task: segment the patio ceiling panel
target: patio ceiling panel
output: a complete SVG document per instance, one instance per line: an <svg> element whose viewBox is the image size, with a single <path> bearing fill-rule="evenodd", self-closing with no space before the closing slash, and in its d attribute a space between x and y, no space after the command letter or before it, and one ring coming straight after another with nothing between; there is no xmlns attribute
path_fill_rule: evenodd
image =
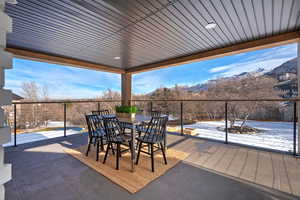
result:
<svg viewBox="0 0 300 200"><path fill-rule="evenodd" d="M162 62L176 60L176 58L202 53L251 41L266 38L284 33L299 31L300 25L299 13L300 9L300 1L296 0L186 0L130 0L126 1L112 0L99 0L95 1L89 0L55 0L51 1L43 0L38 1L30 0L18 0L18 5L7 5L6 11L14 20L13 33L8 35L7 47L19 49L72 59L105 66L114 69L118 68L130 72L137 71L154 66L158 67ZM204 27L211 22L217 23L217 28L208 30ZM121 57L118 61L113 57Z"/></svg>

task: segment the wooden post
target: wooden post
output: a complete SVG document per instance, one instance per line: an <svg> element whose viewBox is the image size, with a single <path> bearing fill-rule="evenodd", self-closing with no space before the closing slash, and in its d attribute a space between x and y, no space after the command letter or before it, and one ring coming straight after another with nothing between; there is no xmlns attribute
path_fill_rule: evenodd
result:
<svg viewBox="0 0 300 200"><path fill-rule="evenodd" d="M121 97L122 99L122 105L130 106L131 104L131 100L132 84L132 75L127 73L125 73L121 75L122 79L121 83L122 85Z"/></svg>

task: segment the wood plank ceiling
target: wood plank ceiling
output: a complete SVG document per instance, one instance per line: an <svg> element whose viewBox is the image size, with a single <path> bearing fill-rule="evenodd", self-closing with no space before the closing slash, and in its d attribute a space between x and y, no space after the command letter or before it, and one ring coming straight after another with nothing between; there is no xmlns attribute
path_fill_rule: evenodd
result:
<svg viewBox="0 0 300 200"><path fill-rule="evenodd" d="M80 60L115 68L127 70L170 59L207 51L289 32L299 31L300 25L300 0L172 0L50 0L18 0L18 5L7 5L5 12L13 18L13 33L8 35L7 47L26 50ZM204 27L211 22L217 23L217 28L208 30ZM113 57L120 57L119 61Z"/></svg>

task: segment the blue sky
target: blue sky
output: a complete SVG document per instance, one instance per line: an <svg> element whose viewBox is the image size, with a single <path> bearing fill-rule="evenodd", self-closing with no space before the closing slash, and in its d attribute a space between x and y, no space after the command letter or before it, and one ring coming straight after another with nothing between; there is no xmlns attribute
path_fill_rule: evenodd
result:
<svg viewBox="0 0 300 200"><path fill-rule="evenodd" d="M133 92L136 94L142 94L150 92L157 88L162 86L171 87L176 84L183 85L192 85L204 82L211 79L235 75L244 72L256 71L259 67L269 70L297 56L297 44L292 44L284 46L250 52L204 61L168 68L137 74L133 76ZM110 88L116 91L120 91L120 75L71 67L19 59L14 59L14 63L13 69L6 71L6 88L18 94L22 94L21 87L23 82L34 81L41 87L46 86L49 88L49 94L51 98L61 99L68 98L92 98L100 96L105 89Z"/></svg>

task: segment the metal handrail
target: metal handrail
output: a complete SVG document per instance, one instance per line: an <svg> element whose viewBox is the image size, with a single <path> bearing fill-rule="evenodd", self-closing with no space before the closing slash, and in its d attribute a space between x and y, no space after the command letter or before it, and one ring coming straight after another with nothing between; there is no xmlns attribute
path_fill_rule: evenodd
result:
<svg viewBox="0 0 300 200"><path fill-rule="evenodd" d="M285 102L289 101L290 102L295 102L300 101L300 99L296 98L287 98L285 99L282 98L278 99L134 99L129 101L134 102L156 102L163 101L182 102L191 102L195 101L212 102L236 102L263 101L270 101ZM121 98L120 100L106 100L86 99L79 99L75 100L59 100L39 101L13 101L12 104L39 104L58 103L89 103L116 102L121 102Z"/></svg>
<svg viewBox="0 0 300 200"><path fill-rule="evenodd" d="M289 98L285 99L279 98L281 99L154 99L132 100L130 101L136 102L140 101L145 102L154 102L165 101L182 102L202 101L205 102L237 102L262 101L269 101L286 102L295 102L300 101L300 99L296 98Z"/></svg>
<svg viewBox="0 0 300 200"><path fill-rule="evenodd" d="M121 100L99 100L91 99L88 99L84 100L57 100L41 101L12 101L12 104L44 104L61 103L67 103L65 104L70 103L98 103L111 102L109 103L116 102L121 102Z"/></svg>

